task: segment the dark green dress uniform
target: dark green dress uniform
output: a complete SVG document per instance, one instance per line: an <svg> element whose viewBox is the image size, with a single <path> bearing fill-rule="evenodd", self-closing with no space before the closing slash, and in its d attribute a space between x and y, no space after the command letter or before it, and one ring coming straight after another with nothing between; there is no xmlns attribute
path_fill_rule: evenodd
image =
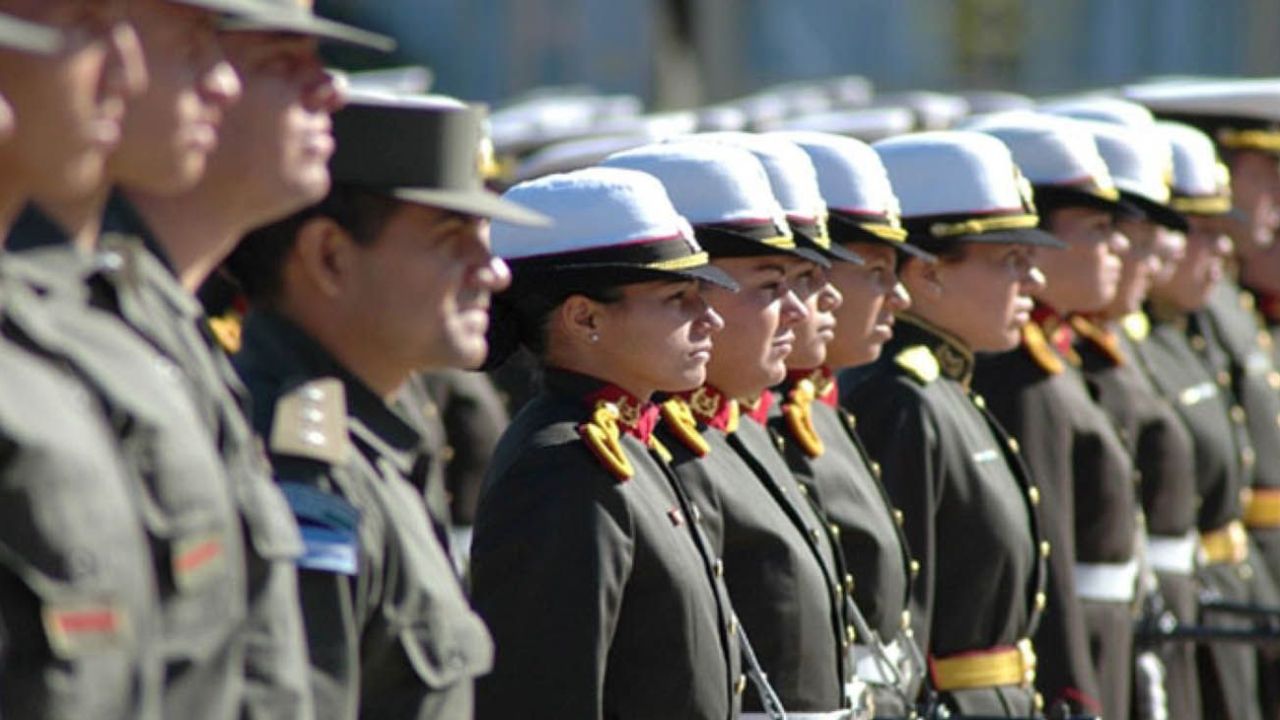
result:
<svg viewBox="0 0 1280 720"><path fill-rule="evenodd" d="M657 407L643 406L617 388L586 376L549 368L544 390L515 417L497 448L485 482L476 519L471 568L475 606L488 623L498 647L494 671L479 683L477 718L715 719L736 717L745 680L740 677L735 616L714 555L696 524L707 514L689 505L651 437Z"/></svg>
<svg viewBox="0 0 1280 720"><path fill-rule="evenodd" d="M845 685L852 671L847 666L848 638L843 620L844 580L828 530L778 453L761 420L739 414L738 403L708 385L664 403L664 419L657 434L672 456L671 466L702 520L723 571L731 600L771 685L788 712L827 712L845 708ZM748 694L743 702L745 712L764 712L758 697ZM773 396L766 392L754 418L764 417Z"/></svg>
<svg viewBox="0 0 1280 720"><path fill-rule="evenodd" d="M246 597L245 549L238 522L232 485L210 438L180 368L110 313L93 305L117 298L104 276L121 268L108 255L90 257L69 244L63 232L40 213L30 208L14 227L14 237L27 249L10 259L12 273L41 295L49 319L64 339L63 360L89 385L107 409L125 459L138 481L135 485L151 547L161 599L162 653L164 664L164 715L175 717L233 718L239 716L245 691Z"/></svg>
<svg viewBox="0 0 1280 720"><path fill-rule="evenodd" d="M297 576L294 562L300 550L296 525L271 477L271 467L249 423L249 399L225 352L213 334L199 301L182 287L163 249L128 201L118 193L112 196L104 214L102 248L113 269L103 274L113 296L105 305L182 371L233 485L246 551L248 587L247 654L245 661L245 713L248 718L309 718L313 712L307 680L305 640L297 597Z"/></svg>
<svg viewBox="0 0 1280 720"><path fill-rule="evenodd" d="M1193 576L1196 544L1196 480L1193 438L1167 399L1161 395L1142 368L1138 347L1147 341L1150 329L1146 315L1134 314L1117 327L1078 317L1071 319L1077 338L1074 346L1091 393L1113 421L1138 470L1135 480L1145 520L1146 538L1145 560L1155 573L1163 606L1182 623L1194 626L1198 621L1198 596ZM1165 686L1171 718L1201 718L1201 708L1194 646L1189 643L1170 643L1155 649L1165 666Z"/></svg>
<svg viewBox="0 0 1280 720"><path fill-rule="evenodd" d="M256 428L266 439L278 482L301 526L306 553L297 561L318 718L470 718L473 705L473 679L490 668L493 648L481 620L470 609L445 547L435 532L423 500L421 475L432 461L423 455L420 435L387 403L347 371L323 347L283 317L266 312L250 314L244 326L242 349L234 361L254 399Z"/></svg>
<svg viewBox="0 0 1280 720"><path fill-rule="evenodd" d="M1230 402L1224 384L1220 384L1197 353L1205 348L1205 339L1189 338L1187 315L1149 303L1148 312L1151 323L1149 339L1137 346L1137 354L1154 385L1173 405L1191 433L1194 443L1197 503L1197 527L1201 536L1200 561L1196 575L1202 586L1232 602L1247 602L1250 595L1249 582L1242 576L1241 568L1247 568L1248 545L1243 526L1240 492L1245 475L1244 460L1248 455L1247 434L1230 419ZM1215 643L1200 648L1202 701L1206 716L1234 720L1250 720L1261 716L1257 703L1256 654L1250 646L1228 643ZM1249 622L1231 622L1230 617L1214 617L1214 626L1249 627Z"/></svg>
<svg viewBox="0 0 1280 720"><path fill-rule="evenodd" d="M25 288L5 277L8 270L0 264L0 313L5 339L0 340L0 544L0 716L8 718L100 718L106 720L156 719L161 717L161 645L156 581L131 475L119 455L112 430L93 395L61 365L62 339Z"/></svg>
<svg viewBox="0 0 1280 720"><path fill-rule="evenodd" d="M986 398L989 409L1021 446L1022 457L1044 496L1043 530L1053 549L1049 557L1048 604L1034 639L1040 657L1037 685L1051 707L1062 700L1106 717L1123 717L1129 710L1132 661L1133 602L1137 579L1135 467L1110 418L1093 400L1076 365L1079 360L1070 348L1070 329L1062 318L1041 305L1024 331L1021 347L979 360L972 387Z"/></svg>
<svg viewBox="0 0 1280 720"><path fill-rule="evenodd" d="M868 626L886 646L899 671L910 671L914 654L907 643L911 643L908 606L913 565L902 528L895 520L895 512L878 477L879 467L871 462L855 433L855 418L838 406L838 385L829 368L792 372L778 393L783 398L770 422L771 429L784 440L782 453L804 492L815 502L830 524L846 573L845 584ZM867 638L858 638L853 651L854 666L849 670L873 687L877 716L904 717L913 709L923 668L915 669L913 677L895 679L880 667Z"/></svg>
<svg viewBox="0 0 1280 720"><path fill-rule="evenodd" d="M904 527L912 553L922 568L913 589L912 615L915 635L928 654L931 679L945 704L960 715L1017 717L1035 714L1035 653L1029 640L1044 604L1044 554L1036 508L1041 492L1030 480L1010 440L969 387L975 359L961 342L909 315L903 315L878 361L840 374L841 403L859 417L858 431L872 457L881 464L883 483L895 505L902 510Z"/></svg>

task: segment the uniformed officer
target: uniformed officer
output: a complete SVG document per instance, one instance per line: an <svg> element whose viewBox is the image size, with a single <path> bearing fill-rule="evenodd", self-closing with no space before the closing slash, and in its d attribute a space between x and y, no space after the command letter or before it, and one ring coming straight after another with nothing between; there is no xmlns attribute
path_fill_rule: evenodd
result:
<svg viewBox="0 0 1280 720"><path fill-rule="evenodd" d="M1029 637L1044 606L1044 555L1036 509L1042 491L1031 482L1014 445L970 388L975 352L1003 351L1015 347L1032 307L1031 295L1043 282L1033 259L1033 247L1061 245L1039 229L1028 188L1021 179L1006 147L989 135L958 131L926 133L887 140L875 145L902 206L908 241L940 257L936 265L912 257L901 271L914 306L900 317L879 361L841 374L842 401L859 419L859 432L873 458L881 464L883 482L896 506L902 509L904 530L921 570L913 590L912 617L916 638L928 654L930 677L944 704L957 715L1024 717L1038 713L1034 689L1036 655Z"/></svg>
<svg viewBox="0 0 1280 720"><path fill-rule="evenodd" d="M738 622L699 515L667 468L665 449L653 433L659 412L652 393L688 390L703 383L713 336L724 324L703 298L701 283L734 284L710 265L684 219L677 214L658 181L644 174L610 168L593 168L519 184L504 196L544 212L557 223L549 231L495 225L494 248L513 263L514 286L496 300L491 364L523 344L544 365L545 387L516 417L501 440L487 474L477 514L472 555L474 603L488 623L498 648L494 671L478 685L478 718L736 718L745 681L739 676Z"/></svg>
<svg viewBox="0 0 1280 720"><path fill-rule="evenodd" d="M785 359L797 341L795 327L808 316L793 287L811 283L828 262L815 248L829 242L821 225L822 202L811 161L797 147L774 137L696 135L692 141L647 146L610 157L605 165L645 171L661 180L678 211L688 219L713 265L735 279L739 291L710 289L707 300L726 323L712 350L705 384L685 391L664 407L665 420L659 434L673 454L673 467L708 526L734 605L763 669L790 717L835 717L863 694L846 692L850 676L844 615L844 575L826 519L810 504L771 439L766 422L775 400L769 388L785 378ZM743 702L745 717L765 717L770 709L750 694Z"/></svg>
<svg viewBox="0 0 1280 720"><path fill-rule="evenodd" d="M4 515L0 522L0 633L0 716L52 718L62 717L159 718L162 679L157 616L158 596L147 544L132 491L133 480L117 450L109 422L81 381L58 364L59 339L24 286L9 279L4 260L0 260L0 412L0 441L6 448L0 468ZM103 58L88 76L94 80L123 71L121 63L138 62L137 55L121 48L99 29L68 46L68 33L83 30L79 25L62 22L57 29L0 12L0 92L17 89L23 111L17 122L37 124L49 120L47 107L29 104L32 87L11 86L14 68L47 68L81 60L78 52L101 52ZM36 179L22 165L10 165L0 200L0 225L5 227ZM15 117L1 95L0 148L13 136ZM82 151L49 160L93 161ZM70 102L75 91L63 86L57 92ZM67 129L85 132L88 124L73 122ZM71 142L52 133L54 141Z"/></svg>
<svg viewBox="0 0 1280 720"><path fill-rule="evenodd" d="M1187 229L1185 218L1171 208L1168 180L1173 172L1171 148L1144 107L1109 98L1099 109L1083 101L1064 111L1086 117L1095 109L1109 120L1086 123L1122 197L1138 213L1118 219L1117 226L1129 241L1114 299L1103 311L1070 318L1075 337L1072 349L1081 357L1081 368L1093 396L1111 418L1136 465L1135 481L1145 520L1144 559L1158 583L1160 603L1155 604L1154 588L1144 588L1146 621L1155 623L1166 610L1185 625L1198 623L1197 591L1194 583L1196 491L1192 439L1176 413L1140 368L1133 345L1145 342L1142 320L1137 316L1153 278L1168 273L1160 250ZM1164 683L1142 671L1147 661L1140 661L1134 690L1136 711L1144 717L1153 717L1164 694L1169 717L1197 717L1201 715L1194 647L1188 643L1169 643L1153 648L1164 665ZM1105 114L1116 106L1139 118L1132 126L1113 121L1121 113Z"/></svg>
<svg viewBox="0 0 1280 720"><path fill-rule="evenodd" d="M1231 208L1229 179L1208 137L1189 126L1159 122L1156 127L1171 143L1175 159L1171 206L1186 216L1189 224L1184 255L1168 278L1160 278L1151 288L1145 309L1150 323L1138 322L1132 333L1147 340L1136 345L1137 354L1154 385L1170 400L1192 434L1195 456L1197 527L1200 535L1196 576L1202 586L1219 597L1234 602L1248 602L1251 584L1241 575L1250 551L1242 520L1241 492L1251 451L1240 411L1232 413L1228 377L1217 378L1199 354L1207 345L1202 335L1188 336L1191 314L1206 304L1221 276L1229 247L1223 217ZM1255 652L1249 647L1215 642L1202 649L1201 677L1202 699L1206 717L1258 718ZM1249 627L1248 622L1228 623L1229 618L1215 617L1217 626Z"/></svg>
<svg viewBox="0 0 1280 720"><path fill-rule="evenodd" d="M864 263L833 262L827 279L844 300L838 304L820 291L807 303L811 318L797 328L797 345L787 360L788 372L782 414L773 421L778 432L788 439L784 451L791 468L834 525L848 574L846 592L858 605L849 611L863 616L854 625L859 634L853 649L854 672L874 689L876 714L881 717L905 717L913 710L925 669L910 632L908 608L913 564L905 536L873 464L856 436L854 416L839 407L838 371L874 361L891 335L894 315L909 308L909 297L897 278L897 263L908 256L931 260L932 256L905 242L906 234L899 221L899 205L877 153L861 141L822 133L794 132L781 135L800 146L812 160L827 207L827 226L832 242L854 251Z"/></svg>
<svg viewBox="0 0 1280 720"><path fill-rule="evenodd" d="M1032 113L996 116L974 127L1005 142L1032 187L1042 227L1068 246L1039 252L1036 263L1045 273L1045 286L1034 291L1036 306L1018 349L978 361L973 387L987 398L989 408L1021 446L1023 458L1045 497L1044 532L1053 549L1049 562L1048 605L1034 639L1041 654L1037 685L1051 706L1061 703L1079 711L1119 718L1129 711L1132 659L1132 611L1138 568L1134 553L1136 498L1133 487L1133 462L1109 418L1088 393L1073 350L1069 314L1100 311L1113 300L1121 267L1117 253L1127 250L1127 241L1115 230L1114 217L1120 210L1119 193L1090 133L1075 120Z"/></svg>
<svg viewBox="0 0 1280 720"><path fill-rule="evenodd" d="M335 186L322 202L247 236L228 263L252 303L236 364L255 401L254 427L266 439L277 480L302 528L305 553L299 560L301 595L318 716L332 718L466 718L472 713L473 679L490 669L493 647L480 619L471 611L449 557L448 542L424 503L425 474L431 463L414 426L395 411L394 400L413 372L435 367L476 365L484 358L488 295L508 282L505 268L488 253L485 217L502 217L517 222L537 222L541 218L482 190L477 163L482 116L479 110L448 98L373 96L357 99L333 117L337 150L330 164ZM375 138L383 153L369 153Z"/></svg>
<svg viewBox="0 0 1280 720"><path fill-rule="evenodd" d="M302 112L314 123L323 124L338 102L334 81L319 63L316 44L320 39L377 47L387 40L316 17L303 6L282 8L260 3L246 8L223 0L198 0L191 9L158 0L144 0L131 7L135 17L152 19L141 31L143 47L155 66L148 91L135 100L123 126L122 143L107 167L116 185L104 217L105 247L127 270L104 274L120 298L109 306L181 370L233 485L246 545L248 607L245 703L249 716L304 717L311 716L305 645L292 552L298 551L296 524L271 480L271 470L249 423L247 393L215 339L192 292L230 248L226 233L243 231L317 199L327 185L324 152L299 157L263 151L261 147L295 141L276 119L287 113ZM262 140L249 164L238 165L239 176L251 167L251 177L311 178L304 189L254 188L241 181L233 192L220 192L216 178L206 177L206 167L220 168L256 140ZM237 30L224 36L183 34L174 30L210 20L200 8L240 10L228 19ZM264 69L264 59L295 63L297 70L284 78ZM225 117L226 132L218 133L208 117ZM253 190L262 190L251 204L235 201ZM223 213L236 216L232 230L219 222ZM198 113L173 113L172 106L199 107Z"/></svg>

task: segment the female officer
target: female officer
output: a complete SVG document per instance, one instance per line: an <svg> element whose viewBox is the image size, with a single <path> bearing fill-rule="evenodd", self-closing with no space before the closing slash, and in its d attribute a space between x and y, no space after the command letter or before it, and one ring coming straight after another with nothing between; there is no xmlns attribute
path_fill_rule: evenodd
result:
<svg viewBox="0 0 1280 720"><path fill-rule="evenodd" d="M1057 244L1035 228L1038 221L1027 187L1003 144L993 138L966 132L933 132L887 140L875 145L901 203L908 241L940 257L935 265L912 257L903 267L903 278L914 304L911 313L903 313L879 360L841 375L843 402L857 414L859 431L873 458L881 464L883 482L895 504L902 509L905 531L921 570L913 588L912 619L917 640L927 653L931 682L954 715L1025 717L1037 712L1034 692L1035 654L1029 638L1043 604L1043 555L1035 509L1040 492L1028 479L1014 445L985 411L985 402L969 390L976 353L1014 348L1032 307L1031 294L1043 283L1033 261L1033 246Z"/></svg>
<svg viewBox="0 0 1280 720"><path fill-rule="evenodd" d="M474 604L489 625L497 647L494 671L477 688L477 718L729 718L736 715L740 690L733 612L711 558L695 529L694 513L667 474L653 431L659 410L650 400L655 393L688 390L703 384L713 336L724 324L703 299L701 282L735 286L712 267L656 180L642 173L596 168L529 181L510 190L506 197L553 218L552 230L494 225L493 248L512 264L513 284L496 302L490 365L521 344L538 359L545 372L545 387L515 418L495 450L477 512L472 554Z"/></svg>

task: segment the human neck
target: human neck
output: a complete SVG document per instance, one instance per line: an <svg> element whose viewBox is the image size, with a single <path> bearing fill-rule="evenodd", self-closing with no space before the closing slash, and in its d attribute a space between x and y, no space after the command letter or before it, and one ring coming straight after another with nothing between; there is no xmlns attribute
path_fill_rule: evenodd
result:
<svg viewBox="0 0 1280 720"><path fill-rule="evenodd" d="M165 197L138 190L127 190L126 195L168 256L182 285L193 294L209 275L234 248L240 238L257 224L254 214L243 212L234 195L219 197L209 193L191 192L176 197Z"/></svg>
<svg viewBox="0 0 1280 720"><path fill-rule="evenodd" d="M64 231L72 244L83 250L92 250L96 247L101 228L102 215L111 189L105 184L87 196L71 200L57 199L33 198L34 202Z"/></svg>
<svg viewBox="0 0 1280 720"><path fill-rule="evenodd" d="M600 373L600 368L609 365L596 359L588 352L583 352L583 348L574 348L568 351L557 352L549 349L546 361L548 365L567 371L589 376L615 385L642 402L648 402L657 389L634 379L612 377L605 373Z"/></svg>

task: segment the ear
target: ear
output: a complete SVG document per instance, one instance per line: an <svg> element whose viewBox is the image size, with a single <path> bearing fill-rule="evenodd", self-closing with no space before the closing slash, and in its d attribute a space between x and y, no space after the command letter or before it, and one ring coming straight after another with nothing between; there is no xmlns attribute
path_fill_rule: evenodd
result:
<svg viewBox="0 0 1280 720"><path fill-rule="evenodd" d="M928 262L913 258L903 266L901 279L912 297L940 298L945 287L944 278L946 271L946 262Z"/></svg>
<svg viewBox="0 0 1280 720"><path fill-rule="evenodd" d="M336 297L341 293L357 248L349 233L334 221L326 217L317 217L306 221L297 232L297 237L289 263L294 269L297 276L325 297Z"/></svg>
<svg viewBox="0 0 1280 720"><path fill-rule="evenodd" d="M558 321L565 333L579 343L585 345L596 341L599 337L601 321L599 303L581 295L572 295L561 304L557 312Z"/></svg>

